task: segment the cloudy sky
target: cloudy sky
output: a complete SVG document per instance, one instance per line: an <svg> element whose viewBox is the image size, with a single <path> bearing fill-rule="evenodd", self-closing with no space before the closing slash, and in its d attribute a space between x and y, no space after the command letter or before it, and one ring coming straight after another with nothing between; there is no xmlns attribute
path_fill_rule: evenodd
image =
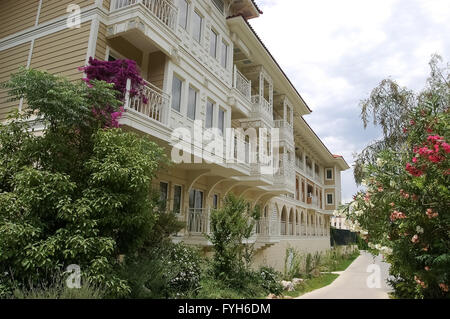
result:
<svg viewBox="0 0 450 319"><path fill-rule="evenodd" d="M360 118L359 100L367 97L372 89L384 78L391 77L403 85L416 90L422 89L428 75L428 63L433 53L439 53L445 60L450 62L450 0L255 0L264 13L260 18L249 21L282 67L313 111L311 115L304 117L333 153L343 155L349 164L354 163L353 154L360 151L371 141L380 136L380 131L374 127L364 130ZM353 179L353 172L349 170L343 174L343 201L349 201L357 189Z"/></svg>

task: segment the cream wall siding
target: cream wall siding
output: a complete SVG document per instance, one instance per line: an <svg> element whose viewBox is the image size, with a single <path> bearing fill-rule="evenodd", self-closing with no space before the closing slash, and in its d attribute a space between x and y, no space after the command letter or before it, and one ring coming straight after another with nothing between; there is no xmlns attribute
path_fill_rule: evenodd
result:
<svg viewBox="0 0 450 319"><path fill-rule="evenodd" d="M83 23L80 29L68 29L40 38L36 39L31 60L31 68L47 71L51 73L61 75L66 77L70 80L82 79L82 73L77 68L84 65L86 57L90 32L90 22Z"/></svg>
<svg viewBox="0 0 450 319"><path fill-rule="evenodd" d="M30 42L23 44L0 52L0 83L2 83L9 80L11 74L17 72L20 66L26 66L30 49L31 43ZM9 97L7 91L3 89L0 89L0 120L4 120L7 116L10 111L18 107L20 101L9 102L7 101Z"/></svg>
<svg viewBox="0 0 450 319"><path fill-rule="evenodd" d="M79 5L82 8L95 3L95 0L43 0L39 19L39 23L43 23L56 18L67 14L67 7L71 4ZM31 2L30 0L27 1Z"/></svg>
<svg viewBox="0 0 450 319"><path fill-rule="evenodd" d="M38 10L39 0L0 0L0 39L34 26L36 19Z"/></svg>
<svg viewBox="0 0 450 319"><path fill-rule="evenodd" d="M279 271L284 272L286 253L287 248L293 248L302 254L309 253L322 252L330 249L330 237L323 237L321 238L283 239L278 243L266 249L261 250L256 253L253 260L253 267L256 268L260 266L270 266Z"/></svg>

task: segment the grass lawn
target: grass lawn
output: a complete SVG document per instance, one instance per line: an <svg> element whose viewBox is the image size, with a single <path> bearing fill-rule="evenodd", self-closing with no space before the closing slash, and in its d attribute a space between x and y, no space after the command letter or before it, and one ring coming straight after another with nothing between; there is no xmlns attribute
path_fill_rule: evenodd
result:
<svg viewBox="0 0 450 319"><path fill-rule="evenodd" d="M301 284L298 285L295 291L289 292L285 292L284 295L287 296L296 298L304 294L323 287L327 286L333 282L339 275L330 273L324 273L326 274L322 274L318 277L306 280Z"/></svg>
<svg viewBox="0 0 450 319"><path fill-rule="evenodd" d="M342 271L346 270L355 259L360 255L359 251L357 251L357 253L351 255L348 259L344 259L340 261L334 266L332 271Z"/></svg>

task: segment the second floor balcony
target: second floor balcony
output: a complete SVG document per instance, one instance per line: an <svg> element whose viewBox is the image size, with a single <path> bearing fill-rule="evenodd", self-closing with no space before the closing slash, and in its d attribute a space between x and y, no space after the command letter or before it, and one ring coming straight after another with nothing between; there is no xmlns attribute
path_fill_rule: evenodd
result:
<svg viewBox="0 0 450 319"><path fill-rule="evenodd" d="M170 96L149 82L148 81L144 81L141 94L134 96L130 96L129 91L131 87L131 81L128 79L127 86L127 93L125 99L125 110L131 110L132 112L136 112L151 122L155 122L163 125L168 126L170 107Z"/></svg>
<svg viewBox="0 0 450 319"><path fill-rule="evenodd" d="M160 50L169 56L173 53L173 47L176 47L179 41L177 36L178 16L178 9L170 0L112 0L108 21L107 34L108 38L122 37L136 47L144 51L150 52Z"/></svg>
<svg viewBox="0 0 450 319"><path fill-rule="evenodd" d="M233 87L246 101L250 102L251 100L251 80L249 80L240 72L236 66L234 67L233 82Z"/></svg>

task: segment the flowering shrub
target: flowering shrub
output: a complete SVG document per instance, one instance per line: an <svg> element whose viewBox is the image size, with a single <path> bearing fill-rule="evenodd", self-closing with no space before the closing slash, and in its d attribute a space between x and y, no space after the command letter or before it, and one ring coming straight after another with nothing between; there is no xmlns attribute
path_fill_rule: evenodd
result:
<svg viewBox="0 0 450 319"><path fill-rule="evenodd" d="M410 113L409 125L405 127L406 141L402 149L385 149L378 154L379 158L374 164L367 164L363 167L365 191L354 196L354 201L345 208L346 214L366 240L374 253L382 253L391 265L392 285L398 297L415 298L449 298L450 272L450 217L449 213L450 201L449 183L450 149L448 142L450 137L448 126L450 122L448 106L443 109L439 105L435 96L429 96L427 101Z"/></svg>
<svg viewBox="0 0 450 319"><path fill-rule="evenodd" d="M88 86L92 86L92 80L104 81L113 84L113 88L118 92L118 97L121 101L125 100L127 80L131 79L130 97L139 95L142 89L144 82L139 72L135 61L126 59L111 61L102 61L90 57L89 61L89 65L79 68L80 71L84 71L87 77L82 79L87 83ZM119 127L118 120L122 115L124 111L123 106L116 110L112 106L108 106L101 110L95 109L92 110L95 116L110 119L109 127ZM145 97L142 97L144 104L148 103Z"/></svg>

